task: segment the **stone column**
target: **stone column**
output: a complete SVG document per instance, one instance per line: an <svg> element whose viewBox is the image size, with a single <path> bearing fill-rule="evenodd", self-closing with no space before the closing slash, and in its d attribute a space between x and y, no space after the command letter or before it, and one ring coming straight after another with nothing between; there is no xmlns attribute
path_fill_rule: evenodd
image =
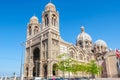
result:
<svg viewBox="0 0 120 80"><path fill-rule="evenodd" d="M40 72L39 76L42 77L43 77L43 64L41 60L40 63Z"/></svg>
<svg viewBox="0 0 120 80"><path fill-rule="evenodd" d="M32 41L30 41L30 47L29 45L30 49L29 61L30 59L29 64L29 69L28 78L33 78L33 66L34 68L33 59L32 48L31 47Z"/></svg>
<svg viewBox="0 0 120 80"><path fill-rule="evenodd" d="M48 64L47 70L48 68L48 75L46 76L51 77L51 67L52 69L51 64L51 55L52 51L51 47L52 43L51 32L49 29L48 38L48 60L47 58L48 63L47 66Z"/></svg>
<svg viewBox="0 0 120 80"><path fill-rule="evenodd" d="M27 77L27 72L25 64L24 67L24 72L23 73L24 77Z"/></svg>
<svg viewBox="0 0 120 80"><path fill-rule="evenodd" d="M47 68L48 72L47 70L48 74L47 72L47 78L51 78L52 76L52 69L50 59L47 64L48 65Z"/></svg>
<svg viewBox="0 0 120 80"><path fill-rule="evenodd" d="M42 62L43 58L43 52L42 48L43 50L42 45L43 34L41 34L41 38L40 41L41 39L40 44L40 64L39 69L40 67L39 71L40 69L39 73L40 72L39 76L42 77L43 77L43 66Z"/></svg>
<svg viewBox="0 0 120 80"><path fill-rule="evenodd" d="M52 40L51 35L51 31L49 29L48 38L48 59L51 59L51 50Z"/></svg>
<svg viewBox="0 0 120 80"><path fill-rule="evenodd" d="M48 14L49 20L49 25L47 26L52 27L52 13L50 12L49 16Z"/></svg>
<svg viewBox="0 0 120 80"><path fill-rule="evenodd" d="M65 72L58 70L58 72L57 76L62 77L66 76L65 75L64 76Z"/></svg>
<svg viewBox="0 0 120 80"><path fill-rule="evenodd" d="M29 72L28 79L32 79L33 77L33 66L32 65L33 65L32 63L30 68L29 67Z"/></svg>

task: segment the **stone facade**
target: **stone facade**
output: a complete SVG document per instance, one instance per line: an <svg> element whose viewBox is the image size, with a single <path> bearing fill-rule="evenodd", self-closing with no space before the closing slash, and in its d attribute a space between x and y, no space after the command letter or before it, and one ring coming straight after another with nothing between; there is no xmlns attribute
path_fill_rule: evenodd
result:
<svg viewBox="0 0 120 80"><path fill-rule="evenodd" d="M107 73L107 77L116 78L116 77L120 77L119 75L120 75L118 68L116 56L114 51L110 51L109 53L107 53L106 57L107 55L106 60L106 65Z"/></svg>
<svg viewBox="0 0 120 80"><path fill-rule="evenodd" d="M45 7L45 9L42 14L42 23L39 23L38 17L34 16L30 19L29 25L28 23L27 27L27 31L26 50L24 67L24 78L33 79L33 77L40 77L49 78L53 76L60 77L61 77L63 73L60 71L54 71L53 68L55 68L57 61L58 61L56 57L60 54L62 53L66 53L67 54L71 57L77 60L81 63L86 63L90 61L91 60L96 59L98 62L98 58L104 57L104 54L108 53L107 49L107 45L103 42L96 42L94 46L92 46L92 38L86 33L85 32L84 27L81 27L81 32L78 36L76 41L76 45L74 45L63 40L60 35L59 26L59 14L57 10L56 12L56 8L54 4L50 3L48 3ZM106 64L110 63L108 57L108 59L104 64L106 68ZM83 74L79 73L75 76L78 77L83 76L81 75ZM84 74L84 76L88 76L88 74ZM114 72L117 74L117 71ZM66 73L65 76L68 76ZM107 71L106 69L105 67L105 71ZM109 71L111 69L110 67ZM102 60L104 60L103 58ZM102 44L99 44L100 43ZM103 64L103 61L102 62ZM71 75L72 77L72 74Z"/></svg>

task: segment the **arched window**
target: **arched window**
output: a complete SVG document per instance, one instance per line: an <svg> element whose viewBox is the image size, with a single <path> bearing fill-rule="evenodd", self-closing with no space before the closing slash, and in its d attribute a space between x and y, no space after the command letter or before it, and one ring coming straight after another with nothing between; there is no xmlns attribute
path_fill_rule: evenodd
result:
<svg viewBox="0 0 120 80"><path fill-rule="evenodd" d="M39 29L36 25L34 29L34 34L38 33Z"/></svg>
<svg viewBox="0 0 120 80"><path fill-rule="evenodd" d="M79 42L80 47L83 48L83 43L81 42Z"/></svg>
<svg viewBox="0 0 120 80"><path fill-rule="evenodd" d="M81 54L79 54L79 60L83 60L83 55Z"/></svg>
<svg viewBox="0 0 120 80"><path fill-rule="evenodd" d="M99 50L99 46L97 46L98 52Z"/></svg>
<svg viewBox="0 0 120 80"><path fill-rule="evenodd" d="M95 52L96 51L96 47L94 47Z"/></svg>
<svg viewBox="0 0 120 80"><path fill-rule="evenodd" d="M31 26L29 26L29 35L31 35L32 31Z"/></svg>
<svg viewBox="0 0 120 80"><path fill-rule="evenodd" d="M74 54L72 50L70 53L70 57L73 58L74 58Z"/></svg>
<svg viewBox="0 0 120 80"><path fill-rule="evenodd" d="M85 41L86 44L88 44L88 41Z"/></svg>
<svg viewBox="0 0 120 80"><path fill-rule="evenodd" d="M48 15L45 15L44 20L45 18L45 26L48 26L49 22Z"/></svg>
<svg viewBox="0 0 120 80"><path fill-rule="evenodd" d="M54 18L52 16L52 26L54 23Z"/></svg>
<svg viewBox="0 0 120 80"><path fill-rule="evenodd" d="M57 22L57 20L56 22L57 18L53 13L52 18L52 25L55 26L56 26Z"/></svg>
<svg viewBox="0 0 120 80"><path fill-rule="evenodd" d="M56 18L54 18L54 26L56 26Z"/></svg>
<svg viewBox="0 0 120 80"><path fill-rule="evenodd" d="M85 48L89 48L89 46L88 41L85 41Z"/></svg>
<svg viewBox="0 0 120 80"><path fill-rule="evenodd" d="M89 61L89 57L87 55L87 61Z"/></svg>

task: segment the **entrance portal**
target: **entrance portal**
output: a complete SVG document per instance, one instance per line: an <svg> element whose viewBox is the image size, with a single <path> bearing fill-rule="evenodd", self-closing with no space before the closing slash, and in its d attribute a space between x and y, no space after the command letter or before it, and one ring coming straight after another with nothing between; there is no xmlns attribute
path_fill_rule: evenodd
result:
<svg viewBox="0 0 120 80"><path fill-rule="evenodd" d="M52 68L53 71L52 72L53 76L57 76L58 71L57 70L57 64L53 64L53 70Z"/></svg>
<svg viewBox="0 0 120 80"><path fill-rule="evenodd" d="M40 56L40 52L39 48L35 48L35 50L33 52L33 60L34 64L33 73L33 77L39 77L39 71L40 71L39 67L40 65L39 66Z"/></svg>

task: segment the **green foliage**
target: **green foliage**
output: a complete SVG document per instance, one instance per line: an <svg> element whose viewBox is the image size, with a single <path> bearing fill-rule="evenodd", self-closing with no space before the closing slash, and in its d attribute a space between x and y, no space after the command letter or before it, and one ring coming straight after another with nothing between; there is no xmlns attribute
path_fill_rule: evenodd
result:
<svg viewBox="0 0 120 80"><path fill-rule="evenodd" d="M58 69L65 72L67 72L65 71L74 73L78 72L82 72L89 73L93 76L94 76L100 73L101 69L101 67L96 64L95 61L96 60L92 60L88 63L80 63L76 60L67 56L64 52L62 55L61 53L58 57L58 61L57 68Z"/></svg>
<svg viewBox="0 0 120 80"><path fill-rule="evenodd" d="M95 61L96 60L91 60L89 64L87 64L87 72L91 74L92 74L93 77L98 74L100 73L101 69L101 67L96 64Z"/></svg>
<svg viewBox="0 0 120 80"><path fill-rule="evenodd" d="M58 59L58 64L57 69L61 70L62 71L66 71L66 63L67 61L62 58L66 56L66 54L64 53L62 54L61 54L57 57Z"/></svg>
<svg viewBox="0 0 120 80"><path fill-rule="evenodd" d="M56 71L58 67L58 64L54 64L53 67L53 71Z"/></svg>
<svg viewBox="0 0 120 80"><path fill-rule="evenodd" d="M73 73L77 72L77 66L78 62L74 59L69 57L64 53L62 55L61 53L58 57L58 69L62 71L73 72Z"/></svg>
<svg viewBox="0 0 120 80"><path fill-rule="evenodd" d="M77 66L78 62L74 59L73 58L69 58L65 60L67 61L67 67L66 71L74 73L77 72Z"/></svg>

